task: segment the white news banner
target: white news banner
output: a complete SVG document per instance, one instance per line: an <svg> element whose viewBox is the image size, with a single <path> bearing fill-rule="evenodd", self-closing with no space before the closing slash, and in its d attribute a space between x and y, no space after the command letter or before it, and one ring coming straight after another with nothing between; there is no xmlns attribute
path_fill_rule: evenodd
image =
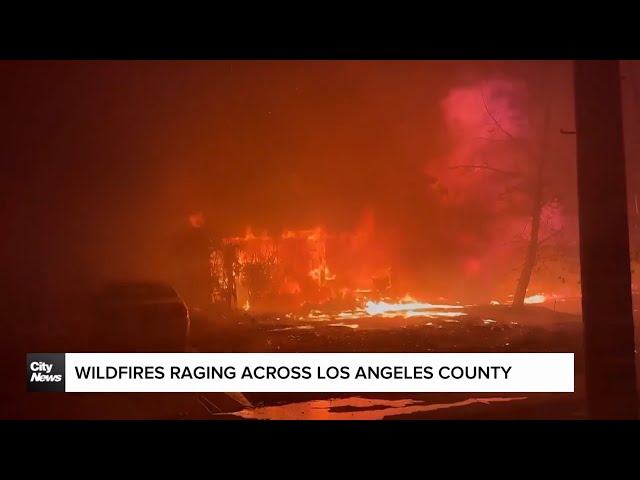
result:
<svg viewBox="0 0 640 480"><path fill-rule="evenodd" d="M495 393L574 392L574 353L566 353L303 353L169 353L147 354L68 353L64 354L29 354L27 361L29 391L99 392L292 392L363 393L386 392L442 392Z"/></svg>

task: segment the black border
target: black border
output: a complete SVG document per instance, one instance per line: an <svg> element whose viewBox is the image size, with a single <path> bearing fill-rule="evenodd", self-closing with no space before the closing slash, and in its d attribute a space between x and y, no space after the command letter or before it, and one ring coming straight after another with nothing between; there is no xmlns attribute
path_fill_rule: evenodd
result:
<svg viewBox="0 0 640 480"><path fill-rule="evenodd" d="M384 462L400 465L416 461L426 475L444 458L451 457L449 475L464 468L517 473L557 459L570 459L577 464L614 454L620 458L622 442L638 436L639 422L490 421L457 421L313 422L303 421L246 421L242 422L178 421L3 421L2 428L13 447L28 450L31 444L46 447L47 458L58 458L56 469L83 460L84 452L107 463L128 458L157 465L162 461L206 464L218 474L225 463L250 466L262 452L270 464L291 471L290 463L304 461L306 470L330 466L339 473L341 461L353 460L363 469ZM605 12L597 10L598 23L589 20L582 9L567 22L556 10L542 9L547 22L535 21L535 12L516 11L527 19L504 19L502 10L511 7L487 4L482 6L495 20L493 24L476 16L460 3L455 19L438 12L418 15L411 11L404 12L403 21L371 22L365 16L338 31L319 20L320 25L306 29L302 20L292 20L299 26L296 32L283 31L279 25L263 18L260 30L249 23L241 29L234 25L224 29L225 17L206 15L208 24L157 23L153 17L124 29L112 23L97 28L87 19L82 32L72 30L50 17L50 29L41 29L39 24L9 26L3 33L0 59L439 59L555 59L578 58L638 58L634 28L617 19L605 21ZM222 456L226 451L237 454L239 460ZM144 26L155 25L150 36ZM367 33L359 31L364 24ZM538 7L526 5L527 10Z"/></svg>
<svg viewBox="0 0 640 480"><path fill-rule="evenodd" d="M263 59L491 59L496 60L610 58L639 58L633 16L623 10L609 11L599 4L592 11L587 6L522 4L439 4L418 8L393 9L388 5L376 12L373 7L343 6L338 10L311 8L307 12L269 5L266 11L260 11L260 5L242 6L234 12L229 9L230 5L220 5L186 13L172 9L156 9L128 7L126 12L102 10L89 18L81 16L81 12L45 11L39 7L35 15L18 16L7 10L0 38L0 59L48 60L169 59L233 59L240 60Z"/></svg>
<svg viewBox="0 0 640 480"><path fill-rule="evenodd" d="M119 462L126 457L158 463L162 461L161 452L172 452L166 461L207 462L212 469L227 464L250 469L255 459L262 455L272 465L288 470L302 461L302 468L314 470L328 463L339 473L342 460L355 461L366 468L384 461L399 465L418 461L426 473L443 460L454 460L448 466L452 473L466 467L478 472L497 470L518 474L555 459L570 461L579 469L581 462L595 460L582 457L591 450L601 459L613 454L623 461L624 443L636 437L640 431L640 423L627 421L466 421L391 421L373 422L351 421L246 421L242 422L180 421L6 421L2 422L3 433L16 445L42 444L48 448L48 455L62 454L71 462L86 450L91 456L106 456L112 451Z"/></svg>

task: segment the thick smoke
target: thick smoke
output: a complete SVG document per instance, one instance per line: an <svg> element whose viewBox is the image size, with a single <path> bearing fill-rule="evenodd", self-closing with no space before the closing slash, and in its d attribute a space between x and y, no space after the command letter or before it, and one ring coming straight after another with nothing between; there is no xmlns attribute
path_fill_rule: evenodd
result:
<svg viewBox="0 0 640 480"><path fill-rule="evenodd" d="M451 229L450 240L455 247L454 262L458 296L466 298L476 297L485 300L490 297L504 298L513 293L524 259L528 239L530 235L533 194L536 182L546 182L537 176L537 167L541 157L550 153L539 150L545 135L544 126L537 121L540 105L531 102L527 85L507 78L496 78L453 89L442 102L442 112L450 139L450 154L439 163L439 189L443 206L458 220L456 227ZM551 246L566 224L561 206L550 191L545 187L545 205L543 209L540 238ZM534 277L529 292L538 287Z"/></svg>
<svg viewBox="0 0 640 480"><path fill-rule="evenodd" d="M452 137L459 142L459 146L466 146L478 139L483 138L496 140L503 139L505 135L510 135L520 139L529 136L529 120L526 109L527 92L524 85L503 79L480 82L471 86L452 89L442 103L446 124Z"/></svg>

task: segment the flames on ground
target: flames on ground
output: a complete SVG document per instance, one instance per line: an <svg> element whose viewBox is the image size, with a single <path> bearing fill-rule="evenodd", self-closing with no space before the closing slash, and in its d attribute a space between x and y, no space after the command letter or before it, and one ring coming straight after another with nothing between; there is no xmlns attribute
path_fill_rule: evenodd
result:
<svg viewBox="0 0 640 480"><path fill-rule="evenodd" d="M315 310L309 313L307 320L357 319L374 317L387 318L403 318L422 317L426 319L447 318L452 319L468 315L464 309L473 305L463 305L458 302L451 304L435 304L419 301L407 295L398 301L385 300L381 301L366 301L360 308L332 313ZM524 299L526 305L543 304L552 299L563 301L555 296L550 296L543 294L535 294ZM510 301L503 303L492 300L491 305L509 305Z"/></svg>
<svg viewBox="0 0 640 480"><path fill-rule="evenodd" d="M310 319L330 319L334 318L343 319L354 319L372 317L382 317L386 318L401 317L409 318L414 317L436 318L443 317L457 317L466 315L463 305L432 304L424 302L420 302L406 295L400 302L392 302L388 300L374 301L365 301L364 306L351 310L340 311L334 314L329 313L325 313L320 310L311 311L308 317Z"/></svg>

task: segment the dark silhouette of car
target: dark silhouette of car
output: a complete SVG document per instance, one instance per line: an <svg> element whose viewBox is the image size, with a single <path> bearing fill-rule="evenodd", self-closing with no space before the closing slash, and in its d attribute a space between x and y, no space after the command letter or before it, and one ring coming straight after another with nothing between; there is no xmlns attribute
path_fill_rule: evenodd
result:
<svg viewBox="0 0 640 480"><path fill-rule="evenodd" d="M185 352L188 348L190 322L189 309L177 291L169 284L158 282L139 281L131 282L113 283L105 286L98 299L95 334L95 344L101 351L118 352Z"/></svg>

